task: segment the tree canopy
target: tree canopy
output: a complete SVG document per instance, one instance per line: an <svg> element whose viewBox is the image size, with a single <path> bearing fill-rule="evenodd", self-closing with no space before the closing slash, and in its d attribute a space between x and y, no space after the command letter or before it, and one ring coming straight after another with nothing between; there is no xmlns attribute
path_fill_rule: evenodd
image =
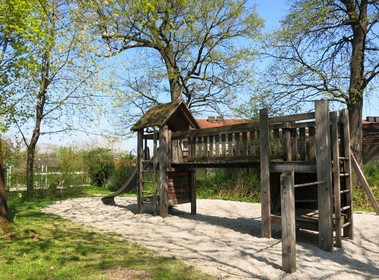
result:
<svg viewBox="0 0 379 280"><path fill-rule="evenodd" d="M149 65L148 71L136 78L129 75L133 70L133 66L129 67L122 76L127 80L125 84L132 101L141 98L140 104L149 106L153 103L162 102L162 96L167 92L170 100L183 99L192 110L202 106L218 108L220 104L230 104L239 88L244 84L248 83L251 77L250 63L253 52L248 44L244 39L250 39L258 36L258 31L262 24L253 7L247 7L247 0L217 0L213 1L205 0L196 1L178 0L156 0L152 1L142 0L112 0L95 2L80 1L78 10L81 18L82 26L91 26L91 32L99 37L97 41L102 48L101 56L114 56L132 49L140 51L136 62L142 62ZM154 91L154 86L160 92Z"/></svg>
<svg viewBox="0 0 379 280"><path fill-rule="evenodd" d="M272 34L266 42L266 55L272 58L273 62L268 69L262 83L261 94L271 106L283 109L299 109L299 105L304 106L304 102L308 102L318 99L324 98L345 104L349 110L351 135L354 152L360 159L361 147L361 123L364 98L375 92L375 81L378 77L379 69L379 1L357 0L335 0L331 1L319 0L297 0L292 2L289 11L281 23L281 28Z"/></svg>

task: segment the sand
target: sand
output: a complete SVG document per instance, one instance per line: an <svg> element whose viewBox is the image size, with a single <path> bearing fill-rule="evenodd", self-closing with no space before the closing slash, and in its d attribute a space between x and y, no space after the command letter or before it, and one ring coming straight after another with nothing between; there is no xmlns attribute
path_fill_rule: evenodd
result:
<svg viewBox="0 0 379 280"><path fill-rule="evenodd" d="M298 232L296 249L297 253L297 272L288 274L281 270L281 253L282 247L279 228L274 228L273 239L260 238L260 204L217 200L197 200L197 215L190 215L190 204L176 205L167 219L152 215L152 208L146 206L145 210L146 214L137 214L136 198L124 197L115 198L116 206L104 205L99 197L92 197L60 201L45 208L44 212L58 215L96 229L120 234L128 240L147 247L165 256L173 256L205 272L214 275L216 279L370 279L379 279L379 216L368 213L354 213L354 240L343 240L343 248L334 248L333 252L325 252L318 248L318 234L302 231Z"/></svg>

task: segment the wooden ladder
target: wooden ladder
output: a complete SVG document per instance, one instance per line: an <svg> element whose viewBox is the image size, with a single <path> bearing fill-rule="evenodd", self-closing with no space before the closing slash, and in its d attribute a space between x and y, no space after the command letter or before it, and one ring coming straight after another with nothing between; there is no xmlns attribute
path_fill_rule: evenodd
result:
<svg viewBox="0 0 379 280"><path fill-rule="evenodd" d="M158 165L158 147L157 143L158 139L158 132L155 132L153 136L153 154L151 159L149 153L149 149L145 147L145 151L144 158L142 161L142 170L141 174L142 190L142 204L148 204L153 205L154 209L154 215L158 214L159 199L158 194L159 185L158 187L159 180L158 175L159 170Z"/></svg>
<svg viewBox="0 0 379 280"><path fill-rule="evenodd" d="M351 159L350 148L350 137L348 115L347 110L342 110L338 119L337 114L332 114L331 118L332 124L333 157L333 198L335 242L336 247L342 247L342 236L353 240L353 220L352 197Z"/></svg>

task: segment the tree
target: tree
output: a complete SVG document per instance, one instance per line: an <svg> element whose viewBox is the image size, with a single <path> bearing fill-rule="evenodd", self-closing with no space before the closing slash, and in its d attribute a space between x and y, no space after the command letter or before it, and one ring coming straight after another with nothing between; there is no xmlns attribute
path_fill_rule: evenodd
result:
<svg viewBox="0 0 379 280"><path fill-rule="evenodd" d="M134 66L127 67L125 87L129 90L129 101L134 105L138 105L146 108L146 100L149 106L162 100L163 91L154 91L154 87L161 89L163 84L171 102L181 98L193 109L206 106L216 109L222 104L229 105L235 98L236 92L251 79L251 63L253 51L246 41L257 36L262 22L258 17L253 8L247 8L247 0L203 0L197 1L175 0L111 0L93 2L79 1L79 15L82 19L81 25L87 27L92 25L91 31L101 37L98 41L99 45L103 46L102 56L115 56L128 51L129 54L137 53L137 61L150 65L142 72L137 70L137 75L131 75L134 69L142 69Z"/></svg>
<svg viewBox="0 0 379 280"><path fill-rule="evenodd" d="M0 137L0 226L8 223L11 222L11 217L10 219L7 201L6 185L5 180L5 172L3 158L3 153L2 140Z"/></svg>
<svg viewBox="0 0 379 280"><path fill-rule="evenodd" d="M0 133L6 132L10 124L7 117L13 110L15 104L19 101L13 98L17 88L24 76L25 70L33 66L33 60L27 55L32 48L33 43L38 42L41 37L41 33L39 28L39 20L32 16L34 9L35 0L8 0L1 1L0 10ZM2 142L0 137L0 223L9 222L10 220L7 203L6 185L5 184Z"/></svg>
<svg viewBox="0 0 379 280"><path fill-rule="evenodd" d="M77 129L81 125L85 125L87 119L95 119L96 112L100 117L100 111L95 110L96 102L95 94L98 90L94 88L99 84L97 75L101 69L100 61L86 55L87 51L80 41L84 35L79 33L73 28L73 24L69 16L69 8L64 0L47 0L38 2L33 8L32 16L38 20L42 35L38 42L24 40L31 46L27 54L33 62L33 67L26 68L25 72L28 79L19 83L12 97L15 105L10 115L13 122L17 127L27 148L27 164L26 171L27 195L32 195L33 188L34 162L37 144L41 136L48 133L66 132ZM80 121L78 126L73 125L75 115L80 116ZM31 131L30 138L25 135Z"/></svg>
<svg viewBox="0 0 379 280"><path fill-rule="evenodd" d="M379 12L379 2L366 0L355 1L351 0L297 0L292 2L288 12L281 24L281 29L273 34L266 43L271 52L265 53L274 59L266 74L266 78L263 82L264 86L261 90L262 97L271 99L271 106L278 105L283 108L287 107L298 108L301 101L311 101L316 99L325 98L345 104L349 110L352 151L361 163L362 141L362 113L364 98L373 93L373 85L379 74L379 34L378 30Z"/></svg>

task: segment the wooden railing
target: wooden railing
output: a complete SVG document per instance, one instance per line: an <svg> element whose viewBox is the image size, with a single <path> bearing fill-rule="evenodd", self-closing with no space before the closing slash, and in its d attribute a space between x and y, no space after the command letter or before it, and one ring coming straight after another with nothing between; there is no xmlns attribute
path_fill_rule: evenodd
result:
<svg viewBox="0 0 379 280"><path fill-rule="evenodd" d="M195 130L173 132L171 136L172 140L172 163L213 163L254 162L260 161L260 153L261 145L270 145L270 161L299 161L304 162L315 161L315 113L307 113L280 117L269 118L269 139L262 139L260 134L261 122L257 121L253 121L245 123L220 127Z"/></svg>

